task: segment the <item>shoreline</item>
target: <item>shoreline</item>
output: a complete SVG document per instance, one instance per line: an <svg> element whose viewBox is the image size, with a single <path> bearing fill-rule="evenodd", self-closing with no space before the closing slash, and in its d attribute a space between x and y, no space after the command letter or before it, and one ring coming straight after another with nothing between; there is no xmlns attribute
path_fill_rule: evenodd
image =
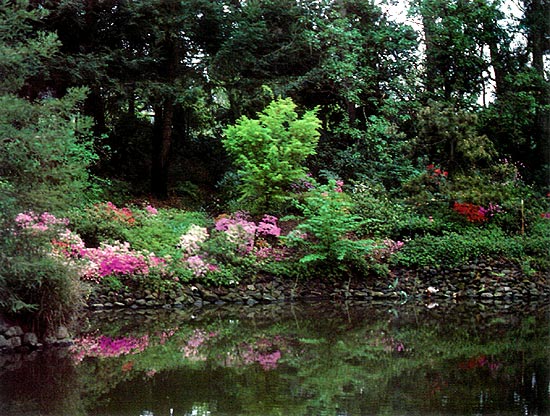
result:
<svg viewBox="0 0 550 416"><path fill-rule="evenodd" d="M197 283L184 284L177 288L164 291L139 290L115 291L97 286L88 299L84 312L144 311L151 309L163 309L169 311L175 309L198 309L211 305L221 306L225 305L266 306L272 304L284 304L304 302L357 303L362 305L377 304L399 304L419 302L430 308L451 302L457 303L468 302L479 303L491 307L523 307L532 303L550 302L550 274L542 272L527 274L517 264L507 261L493 261L467 265L447 270L427 268L421 270L393 269L387 277L368 276L362 279L352 278L348 280L328 281L321 278L292 281L263 276L231 286L208 286ZM50 347L71 345L72 336L69 328L61 326L41 339L33 332L15 321L10 321L0 316L0 353L31 352Z"/></svg>

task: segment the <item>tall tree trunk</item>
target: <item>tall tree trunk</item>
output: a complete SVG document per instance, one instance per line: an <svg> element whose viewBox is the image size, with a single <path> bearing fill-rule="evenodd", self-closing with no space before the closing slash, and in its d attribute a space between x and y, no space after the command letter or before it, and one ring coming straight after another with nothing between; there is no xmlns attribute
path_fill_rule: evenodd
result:
<svg viewBox="0 0 550 416"><path fill-rule="evenodd" d="M93 127L93 132L96 137L98 137L107 132L106 122L105 115L105 106L103 98L99 89L96 85L95 87L91 88L84 105L84 112L93 118L94 122Z"/></svg>
<svg viewBox="0 0 550 416"><path fill-rule="evenodd" d="M424 36L425 50L425 88L427 92L431 94L435 92L437 81L437 66L436 59L434 55L435 46L434 45L434 29L435 22L433 16L423 8L422 10L422 23Z"/></svg>
<svg viewBox="0 0 550 416"><path fill-rule="evenodd" d="M495 96L500 97L505 90L504 82L505 80L505 74L504 67L502 63L502 58L500 53L498 47L496 40L491 39L488 46L489 46L491 64L494 72L495 90Z"/></svg>
<svg viewBox="0 0 550 416"><path fill-rule="evenodd" d="M153 195L161 199L167 198L168 194L168 183L169 163L173 132L174 106L174 99L169 93L160 104L155 107L155 113L154 130L152 138L152 156L151 179L151 191ZM176 46L168 31L163 45L165 59L163 69L165 82L169 85L173 84L176 77L176 67L178 62Z"/></svg>
<svg viewBox="0 0 550 416"><path fill-rule="evenodd" d="M535 120L535 135L534 140L539 154L538 167L542 169L544 177L543 180L546 186L550 187L550 82L545 79L544 57L550 46L547 40L550 36L550 0L530 0L525 2L526 6L526 19L528 30L528 45L532 58L532 66L540 77L540 90L538 96Z"/></svg>
<svg viewBox="0 0 550 416"><path fill-rule="evenodd" d="M169 161L170 152L172 141L172 127L174 111L174 106L171 100L166 99L163 106L159 106L155 108L155 121L152 146L153 157L152 161L151 182L151 190L154 196L161 199L167 198L168 194L168 183Z"/></svg>

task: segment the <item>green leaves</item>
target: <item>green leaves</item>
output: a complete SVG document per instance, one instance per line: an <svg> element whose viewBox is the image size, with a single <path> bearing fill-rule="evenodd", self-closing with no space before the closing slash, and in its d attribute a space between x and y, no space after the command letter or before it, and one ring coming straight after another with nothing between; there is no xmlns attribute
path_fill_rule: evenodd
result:
<svg viewBox="0 0 550 416"><path fill-rule="evenodd" d="M344 273L349 272L349 267L366 268L366 256L374 246L372 240L360 240L355 237L355 233L359 230L362 221L361 217L352 213L352 203L345 194L339 191L340 184L333 180L326 185L320 186L307 194L303 203L296 205L303 213L303 221L297 226L295 231L290 234L285 238L285 242L288 246L302 249L307 253L299 261L314 266L321 265L325 268L339 270Z"/></svg>
<svg viewBox="0 0 550 416"><path fill-rule="evenodd" d="M4 109L0 116L0 135L2 142L0 149L0 176L12 184L17 191L16 201L24 209L47 210L64 210L73 204L79 204L86 199L85 195L90 189L90 178L87 169L96 159L91 140L88 134L89 120L78 115L74 110L84 98L85 89L75 89L69 91L64 99L48 99L34 103L9 95L0 96L0 106Z"/></svg>
<svg viewBox="0 0 550 416"><path fill-rule="evenodd" d="M284 99L279 98L273 102L254 119L244 116L238 120L236 124L225 129L225 136L222 141L225 148L232 157L242 179L238 187L241 195L240 201L250 204L250 212L271 212L281 209L282 205L291 198L290 185L306 177L306 171L303 165L307 157L314 154L319 136L320 121L316 116L315 111L308 111L300 118L296 112L296 105L290 98Z"/></svg>
<svg viewBox="0 0 550 416"><path fill-rule="evenodd" d="M33 76L44 70L43 65L44 61L54 55L60 45L55 33L33 32L31 24L45 14L43 9L31 11L27 10L28 1L10 2L3 0L0 3L0 60L0 94L5 94L11 92L16 92L21 88L28 77Z"/></svg>

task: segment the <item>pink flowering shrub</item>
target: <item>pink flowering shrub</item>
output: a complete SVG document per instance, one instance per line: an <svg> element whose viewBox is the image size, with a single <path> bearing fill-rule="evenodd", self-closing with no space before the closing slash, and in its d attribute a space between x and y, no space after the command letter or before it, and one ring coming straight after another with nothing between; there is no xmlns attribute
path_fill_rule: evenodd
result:
<svg viewBox="0 0 550 416"><path fill-rule="evenodd" d="M210 271L217 271L217 266L208 263L205 259L205 255L202 251L202 246L209 237L208 231L206 227L202 227L192 224L186 233L181 236L178 246L183 252L183 260L185 264L192 272L195 277L203 277Z"/></svg>
<svg viewBox="0 0 550 416"><path fill-rule="evenodd" d="M196 277L201 277L206 275L209 270L208 263L205 262L202 257L198 255L194 255L189 257L186 259L187 265L193 272Z"/></svg>
<svg viewBox="0 0 550 416"><path fill-rule="evenodd" d="M95 205L97 211L112 220L117 221L130 225L134 225L135 221L134 215L131 209L127 207L120 208L111 202L104 203Z"/></svg>
<svg viewBox="0 0 550 416"><path fill-rule="evenodd" d="M145 208L146 211L151 215L156 215L158 214L158 210L154 207L150 205L147 205Z"/></svg>
<svg viewBox="0 0 550 416"><path fill-rule="evenodd" d="M15 218L15 222L18 228L20 229L38 233L43 233L47 231L52 231L56 232L61 229L65 229L68 224L68 220L64 218L60 219L57 218L52 214L48 212L44 212L40 214L37 214L32 211L19 213Z"/></svg>
<svg viewBox="0 0 550 416"><path fill-rule="evenodd" d="M248 220L246 214L240 212L236 212L233 217L222 216L217 219L215 225L215 230L224 232L227 240L235 245L241 254L246 254L250 252L254 245L254 240L257 228L257 225L253 222Z"/></svg>
<svg viewBox="0 0 550 416"><path fill-rule="evenodd" d="M236 245L240 253L245 254L250 253L254 248L256 237L258 236L269 237L267 236L278 237L281 235L281 230L277 223L277 217L265 214L261 221L257 224L249 220L246 214L241 212L237 212L232 216L222 216L217 219L215 225L215 229L225 233L227 240Z"/></svg>
<svg viewBox="0 0 550 416"><path fill-rule="evenodd" d="M258 235L269 236L279 237L281 234L281 228L277 224L277 217L269 215L264 215L263 219L259 222L256 231Z"/></svg>
<svg viewBox="0 0 550 416"><path fill-rule="evenodd" d="M99 283L103 277L111 275L147 275L153 270L162 273L166 266L166 260L157 256L153 253L147 254L131 249L128 242L116 242L112 244L102 243L96 248L87 248L81 238L67 228L57 233L51 241L51 254L72 262L80 269L80 277L84 280Z"/></svg>
<svg viewBox="0 0 550 416"><path fill-rule="evenodd" d="M80 251L80 256L88 261L81 278L99 283L102 277L110 275L147 275L153 267L161 271L165 264L165 260L156 256L152 253L146 255L138 251L131 250L128 242L124 243L117 242L113 244L102 243L99 248L85 248Z"/></svg>
<svg viewBox="0 0 550 416"><path fill-rule="evenodd" d="M238 212L230 216L225 214L217 218L213 229L209 232L206 228L195 225L191 225L186 233L180 236L178 247L182 252L182 259L187 269L192 271L194 277L204 277L221 280L234 281L240 279L234 274L238 268L246 269L249 274L262 262L279 261L284 257L285 249L277 246L277 240L281 233L281 228L277 225L278 218L267 214L257 223L251 220L246 213Z"/></svg>

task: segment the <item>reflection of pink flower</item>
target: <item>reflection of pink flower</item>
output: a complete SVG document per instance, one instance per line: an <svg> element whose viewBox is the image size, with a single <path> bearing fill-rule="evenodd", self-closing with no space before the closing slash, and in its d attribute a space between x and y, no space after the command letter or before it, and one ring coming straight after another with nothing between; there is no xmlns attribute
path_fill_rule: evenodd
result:
<svg viewBox="0 0 550 416"><path fill-rule="evenodd" d="M458 368L465 370L471 370L486 367L492 372L496 371L501 367L501 363L496 362L494 361L490 361L484 354L479 356L473 357L465 361L458 364Z"/></svg>
<svg viewBox="0 0 550 416"><path fill-rule="evenodd" d="M206 357L200 354L199 348L209 339L217 336L217 332L211 332L207 334L206 332L200 329L195 329L190 338L187 340L186 345L182 348L183 356L187 359L198 361L201 360L201 361L206 359Z"/></svg>
<svg viewBox="0 0 550 416"><path fill-rule="evenodd" d="M152 215L156 215L158 214L158 210L154 207L150 205L147 205L145 208L145 209L148 213Z"/></svg>
<svg viewBox="0 0 550 416"><path fill-rule="evenodd" d="M92 336L87 336L75 339L73 345L70 350L76 362L80 362L86 357L117 357L122 355L135 354L144 351L149 345L149 338L147 334L141 337L127 337L113 338L102 335L98 337Z"/></svg>
<svg viewBox="0 0 550 416"><path fill-rule="evenodd" d="M261 365L264 370L270 370L276 368L278 362L281 357L281 352L278 350L272 353L262 354L258 354L257 362Z"/></svg>
<svg viewBox="0 0 550 416"><path fill-rule="evenodd" d="M239 346L238 357L240 362L245 365L250 365L256 363L260 365L265 370L272 370L276 368L282 356L282 351L286 351L287 347L284 339L278 335L272 338L260 338L253 344L244 343ZM231 366L237 357L228 357L229 361L225 363Z"/></svg>

